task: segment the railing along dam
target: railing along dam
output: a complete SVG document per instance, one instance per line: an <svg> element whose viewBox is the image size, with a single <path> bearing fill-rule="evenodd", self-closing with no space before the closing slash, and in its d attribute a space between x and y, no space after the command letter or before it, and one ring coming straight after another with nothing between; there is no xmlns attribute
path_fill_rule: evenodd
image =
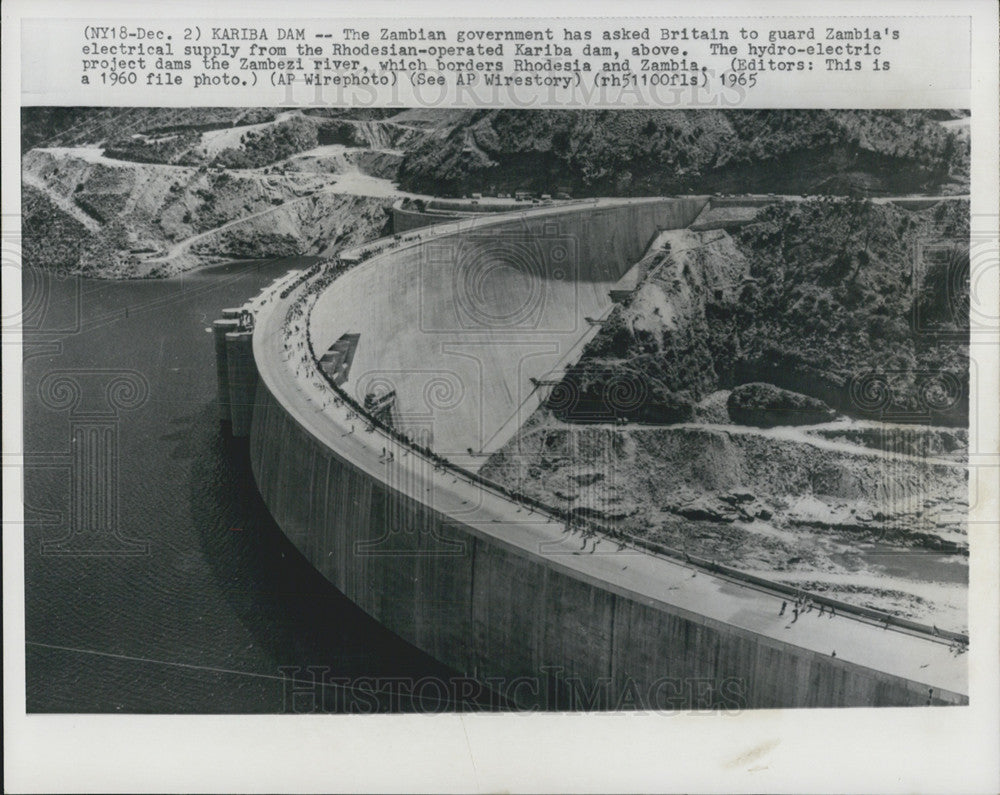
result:
<svg viewBox="0 0 1000 795"><path fill-rule="evenodd" d="M429 228L403 239L370 245L334 278L328 273L290 274L252 302L254 330L219 329L220 383L233 423L248 426L253 470L262 496L282 530L328 580L382 624L463 675L478 678L523 706L681 708L967 704L966 661L939 638L898 626L889 629L861 614L799 621L791 631L779 613L783 592L607 539L580 539L553 514L483 483L472 473L485 454L506 442L541 399L532 381L572 363L593 330L586 318L601 318L610 308L609 290L642 255L658 231L690 224L706 199L604 200ZM349 373L333 379L320 373L316 361L345 335L353 336ZM364 396L395 389L395 432L364 413Z"/></svg>

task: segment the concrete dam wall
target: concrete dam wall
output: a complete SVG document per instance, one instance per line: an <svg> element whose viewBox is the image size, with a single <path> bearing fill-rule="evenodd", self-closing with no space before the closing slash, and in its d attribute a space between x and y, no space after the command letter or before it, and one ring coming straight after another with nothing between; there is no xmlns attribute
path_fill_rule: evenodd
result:
<svg viewBox="0 0 1000 795"><path fill-rule="evenodd" d="M324 577L383 625L460 673L498 689L510 701L526 707L675 709L967 704L966 663L938 640L839 614L836 619L805 617L792 628L779 613L783 596L601 538L583 539L559 521L443 466L353 412L322 380L303 373L287 336L290 316L307 296L308 280L256 299L252 345L258 375L250 432L251 463L261 494L279 526ZM316 356L344 333L361 332L346 392L356 396L356 379L378 369L400 394L400 413L453 447L504 433L503 415L519 417L530 373L544 374L572 356L589 331L585 318L608 308L608 291L641 256L658 230L690 221L700 209L699 199L618 203L500 220L386 251L335 279L314 301L310 331ZM575 268L575 279L557 275L558 265ZM457 273L479 274L467 288ZM461 390L445 389L449 373Z"/></svg>
<svg viewBox="0 0 1000 795"><path fill-rule="evenodd" d="M961 695L769 637L699 612L660 600L627 587L624 580L574 568L576 558L553 537L547 554L540 553L552 528L540 528L535 545L518 543L532 526L510 535L484 511L441 511L397 490L403 483L372 476L319 441L263 385L255 403L251 453L255 476L268 507L287 536L330 582L383 625L462 674L482 680L525 681L515 694L522 706L574 705L574 695L595 693L611 708L632 688L653 708L706 708L911 705L964 703ZM596 557L606 574L625 574L622 565L638 567L637 556L609 554ZM689 571L654 573L662 593L688 583ZM764 598L768 617L777 613L781 599ZM886 632L859 624L884 645ZM751 612L756 605L750 599L740 608ZM840 653L846 658L852 645L843 643ZM720 593L711 590L703 606ZM449 503L438 487L435 497Z"/></svg>
<svg viewBox="0 0 1000 795"><path fill-rule="evenodd" d="M530 379L557 378L560 369L574 362L584 342L596 331L587 321L601 318L611 309L611 289L642 256L659 231L687 226L706 204L704 198L631 201L527 213L470 226L464 231L441 235L372 260L338 278L336 288L321 294L310 316L310 330L315 351L325 350L345 333L361 334L346 390L361 404L369 392L396 390L398 426L431 437L434 450L448 458L466 456L470 450L480 460L503 445L537 406L544 393Z"/></svg>

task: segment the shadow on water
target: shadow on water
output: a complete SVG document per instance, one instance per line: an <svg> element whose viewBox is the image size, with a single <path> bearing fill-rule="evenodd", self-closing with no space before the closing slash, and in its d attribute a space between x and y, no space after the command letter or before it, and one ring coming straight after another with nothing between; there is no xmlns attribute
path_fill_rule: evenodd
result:
<svg viewBox="0 0 1000 795"><path fill-rule="evenodd" d="M195 456L190 482L192 511L203 554L233 611L275 666L272 672L289 678L283 690L299 692L298 705L282 705L286 711L308 711L313 699L313 680L330 683L320 688L323 712L402 711L439 711L464 708L487 709L498 700L384 628L325 580L280 531L259 494L251 471L247 439L233 439L215 418L215 405L209 405L191 424L191 429L216 428L206 441L212 454ZM182 445L197 437L197 433L183 434Z"/></svg>
<svg viewBox="0 0 1000 795"><path fill-rule="evenodd" d="M41 454L43 463L25 465L25 501L31 508L25 526L25 693L28 712L97 713L268 713L294 711L440 711L454 705L452 672L377 624L323 579L284 537L264 506L249 469L246 444L232 441L221 429L217 414L214 354L210 326L223 307L237 306L290 267L301 267L309 262L286 260L220 265L171 279L122 282L51 278L47 273L34 290L41 310L25 318L24 373L24 430L27 455ZM75 475L69 455L70 410L51 407L38 397L41 378L57 370L84 381L121 371L137 371L148 384L149 399L139 408L121 413L117 426L117 522L124 535L149 542L149 554L131 557L42 554L42 543L68 531ZM483 701L462 684L461 694Z"/></svg>

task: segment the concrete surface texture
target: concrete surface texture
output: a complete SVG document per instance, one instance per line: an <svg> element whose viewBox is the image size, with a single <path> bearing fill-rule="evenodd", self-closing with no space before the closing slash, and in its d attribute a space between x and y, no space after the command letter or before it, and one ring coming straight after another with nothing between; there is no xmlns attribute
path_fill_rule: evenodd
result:
<svg viewBox="0 0 1000 795"><path fill-rule="evenodd" d="M360 333L360 342L345 390L362 404L367 393L395 389L401 427L431 431L435 452L456 460L472 451L479 461L505 443L538 404L541 393L530 383L570 364L592 329L586 318L600 318L611 309L611 288L640 259L659 231L688 225L705 204L705 198L606 201L558 210L527 212L388 252L347 273L318 299L310 319L314 350L325 350L343 333Z"/></svg>

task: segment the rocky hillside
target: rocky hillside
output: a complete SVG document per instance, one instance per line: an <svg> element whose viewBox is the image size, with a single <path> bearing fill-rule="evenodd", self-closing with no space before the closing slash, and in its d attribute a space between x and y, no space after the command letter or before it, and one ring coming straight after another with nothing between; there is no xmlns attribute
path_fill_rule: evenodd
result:
<svg viewBox="0 0 1000 795"><path fill-rule="evenodd" d="M480 474L573 514L583 529L589 521L754 573L909 617L961 630L965 622L967 533L969 206L966 200L945 201L919 210L849 198L773 202L748 215L733 231L684 229L661 233L637 267L637 287L614 311L547 399L510 441L487 460Z"/></svg>
<svg viewBox="0 0 1000 795"><path fill-rule="evenodd" d="M343 120L342 130L355 126L377 129L383 120L400 114L399 110L310 108L297 112L268 108L139 108L30 107L22 109L22 153L34 148L98 145L123 150L131 148L143 162L169 162L180 149L179 144L166 145L177 138L200 145L206 133L233 133L237 141L248 133L265 130L281 120L309 118L316 129L326 127L333 133ZM369 145L370 138L363 133L339 142L351 145ZM192 158L199 156L192 150Z"/></svg>
<svg viewBox="0 0 1000 795"><path fill-rule="evenodd" d="M920 211L856 200L822 199L772 204L732 236L723 230L669 232L641 266L649 272L629 302L615 310L548 403L562 420L622 418L648 422L687 421L693 417L696 403L715 390L757 381L803 394L854 417L907 417L935 424L968 424L968 203L957 199ZM618 391L632 396L614 406L608 402Z"/></svg>
<svg viewBox="0 0 1000 795"><path fill-rule="evenodd" d="M23 178L26 228L46 232L25 244L28 265L117 277L169 274L216 258L308 253L382 232L387 209L405 188L425 195L506 192L525 187L539 192L616 195L727 191L834 193L965 192L968 184L968 142L962 114L925 111L489 111L423 109L111 108L27 108L22 112ZM330 222L323 213L361 212L360 216ZM365 199L343 202L326 197L327 192Z"/></svg>
<svg viewBox="0 0 1000 795"><path fill-rule="evenodd" d="M126 140L135 134L153 137L185 132L214 130L267 122L274 119L278 111L272 108L131 108L109 107L30 107L22 109L21 132L22 153L38 147L80 146Z"/></svg>
<svg viewBox="0 0 1000 795"><path fill-rule="evenodd" d="M33 150L24 156L24 211L28 233L23 240L25 263L107 277L167 275L206 261L322 253L336 245L351 245L377 236L386 230L388 199L330 192L330 179L295 170L283 174L118 162L89 149Z"/></svg>
<svg viewBox="0 0 1000 795"><path fill-rule="evenodd" d="M965 628L967 592L963 582L968 542L964 519L968 510L964 455L968 439L965 430L895 428L875 423L839 422L808 428L751 429L734 425L695 423L665 427L629 425L567 425L545 410L535 414L512 441L490 458L479 474L578 516L579 528L591 520L620 532L765 577L958 631Z"/></svg>
<svg viewBox="0 0 1000 795"><path fill-rule="evenodd" d="M940 122L962 114L936 111L720 111L523 111L487 110L455 127L444 141L428 140L408 154L400 176L403 187L418 192L457 194L527 189L550 193L564 185L579 195L646 195L725 192L769 192L795 194L967 193L970 149L961 129L951 129Z"/></svg>
<svg viewBox="0 0 1000 795"><path fill-rule="evenodd" d="M25 110L25 141L39 143L21 157L25 227L24 256L26 264L111 278L168 275L203 263L229 259L330 253L388 232L388 209L396 196L392 183L403 154L390 146L423 134L419 127L384 127L377 118L342 119L260 109L119 109L76 109L76 113L45 109Z"/></svg>

